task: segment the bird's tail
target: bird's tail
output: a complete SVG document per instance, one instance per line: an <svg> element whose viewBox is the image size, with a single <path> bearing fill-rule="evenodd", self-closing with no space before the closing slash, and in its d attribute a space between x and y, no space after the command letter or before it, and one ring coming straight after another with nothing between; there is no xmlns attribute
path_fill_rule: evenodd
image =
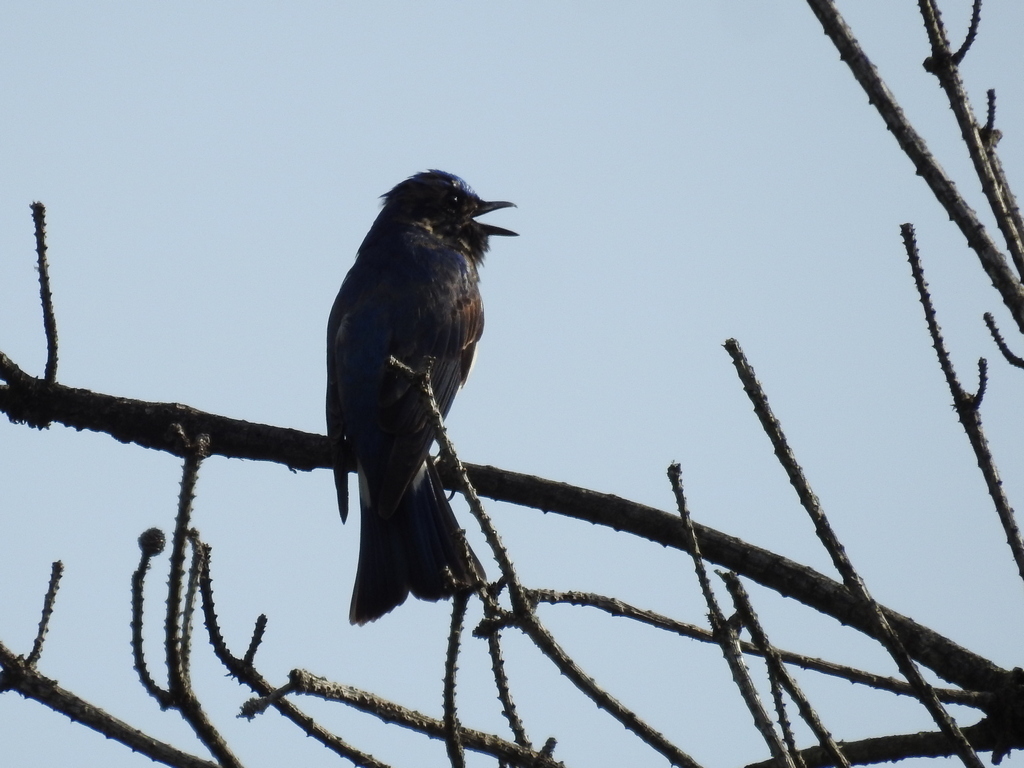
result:
<svg viewBox="0 0 1024 768"><path fill-rule="evenodd" d="M424 468L412 482L395 511L389 518L383 518L361 498L361 527L359 560L350 610L350 623L364 624L382 616L404 602L410 592L418 598L435 601L452 594L455 589L471 586L484 577L482 566L467 545L463 547L457 522L433 464L428 459ZM464 553L468 551L469 563Z"/></svg>

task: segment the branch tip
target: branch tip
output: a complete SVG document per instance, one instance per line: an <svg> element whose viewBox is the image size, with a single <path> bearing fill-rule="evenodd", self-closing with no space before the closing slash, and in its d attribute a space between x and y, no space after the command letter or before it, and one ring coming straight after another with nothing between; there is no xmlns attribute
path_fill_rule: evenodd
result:
<svg viewBox="0 0 1024 768"><path fill-rule="evenodd" d="M154 557L162 553L166 544L166 537L161 529L154 527L143 532L138 539L138 544L143 557L150 558Z"/></svg>
<svg viewBox="0 0 1024 768"><path fill-rule="evenodd" d="M48 268L46 234L46 212L44 204L37 201L30 204L34 225L41 300L45 335L47 344L47 356L45 368L44 379L47 384L53 384L56 380L58 353L57 331Z"/></svg>
<svg viewBox="0 0 1024 768"><path fill-rule="evenodd" d="M968 31L964 42L958 50L952 55L951 60L953 64L958 66L963 60L976 38L978 31L980 20L980 15L982 0L974 0L972 11L972 15Z"/></svg>
<svg viewBox="0 0 1024 768"><path fill-rule="evenodd" d="M1024 358L1019 357L1011 351L1000 332L992 314L986 312L983 317L992 337L1000 351L1008 363L1015 367L1024 369Z"/></svg>
<svg viewBox="0 0 1024 768"><path fill-rule="evenodd" d="M242 661L249 667L254 663L255 656L264 636L266 628L268 624L268 618L265 614L261 614L256 620L253 633L248 647Z"/></svg>
<svg viewBox="0 0 1024 768"><path fill-rule="evenodd" d="M44 601L36 637L26 662L29 667L34 667L40 658L52 615L57 593L64 568L62 561L52 562L50 578Z"/></svg>

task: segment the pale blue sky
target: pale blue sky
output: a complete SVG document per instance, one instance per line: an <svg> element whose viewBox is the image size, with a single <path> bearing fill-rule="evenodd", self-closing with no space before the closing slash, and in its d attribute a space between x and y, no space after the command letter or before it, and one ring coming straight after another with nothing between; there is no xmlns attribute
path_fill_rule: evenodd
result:
<svg viewBox="0 0 1024 768"><path fill-rule="evenodd" d="M335 3L20 4L0 13L0 348L30 372L41 373L44 359L29 202L46 203L63 383L128 397L179 402L232 417L323 432L324 332L329 306L385 191L414 172L437 167L462 175L482 196L519 204L488 219L522 234L495 242L482 274L487 324L473 376L448 422L463 459L537 474L672 509L665 467L680 460L696 519L832 573L720 346L733 335L744 345L815 488L875 595L1005 667L1019 665L1024 616L1021 585L933 357L899 237L899 224L913 221L952 355L968 383L982 354L993 363L983 416L1011 499L1024 500L1022 376L1002 363L980 320L987 310L1013 331L984 275L802 2L729 1L714 3L589 4ZM201 753L184 726L143 693L130 666L128 585L142 529L172 526L180 467L176 458L56 426L42 433L2 421L0 436L0 639L27 653L52 559L67 567L41 671L138 726ZM242 647L259 612L271 618L258 666L279 683L295 665L438 714L448 606L413 602L367 628L346 621L358 535L338 520L330 475L213 458L200 475L195 523L212 547L220 613L233 647ZM734 766L766 755L717 651L570 608L545 612L554 632L600 682L707 766ZM688 560L676 552L556 516L489 505L527 585L603 591L696 623L705 615ZM979 211L984 206L942 92L919 65L929 51L914 2L841 2L851 26L944 166ZM632 736L582 698L520 637L508 635L510 674L532 739L555 735L567 765L664 765ZM991 0L963 73L980 112L987 87L999 91L1000 152L1010 177L1024 184L1024 5ZM11 765L141 766L149 761L10 693L0 697L0 741ZM337 765L334 757L271 714L253 723L233 719L246 696L200 651L194 664L213 714L247 765ZM838 739L932 728L921 707L807 675L801 678ZM893 664L858 637L760 589L751 590L778 645L890 672ZM356 744L399 766L444 764L444 749L335 706L300 702ZM463 722L476 728L502 729L478 640L464 659ZM971 2L945 0L952 38L961 40ZM150 608L155 640L164 561L153 574ZM480 553L485 548L461 502L457 509Z"/></svg>

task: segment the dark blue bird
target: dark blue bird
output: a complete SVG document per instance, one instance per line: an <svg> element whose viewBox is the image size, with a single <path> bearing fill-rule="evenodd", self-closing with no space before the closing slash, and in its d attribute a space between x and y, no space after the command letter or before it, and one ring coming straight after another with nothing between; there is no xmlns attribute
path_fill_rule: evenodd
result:
<svg viewBox="0 0 1024 768"><path fill-rule="evenodd" d="M432 357L431 380L441 414L446 414L471 369L484 321L477 276L491 235L516 235L511 231L476 221L475 217L514 204L482 201L459 177L433 169L405 180L383 196L383 207L365 239L334 303L328 326L327 424L334 455L334 472L342 520L348 512L347 469L354 462L358 473L361 516L360 554L349 619L359 625L378 618L404 602L408 594L432 601L450 595L454 587L472 586L482 574L482 568L471 552L468 559L457 535L459 527L428 453L436 435L420 391L405 377L388 366L391 356L418 371Z"/></svg>

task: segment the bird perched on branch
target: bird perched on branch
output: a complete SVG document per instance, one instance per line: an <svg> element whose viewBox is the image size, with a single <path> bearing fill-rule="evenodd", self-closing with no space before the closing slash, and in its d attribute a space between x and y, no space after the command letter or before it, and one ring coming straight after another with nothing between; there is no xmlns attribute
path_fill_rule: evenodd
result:
<svg viewBox="0 0 1024 768"><path fill-rule="evenodd" d="M348 513L347 472L353 461L358 474L361 517L360 551L349 621L359 625L376 619L404 602L408 594L434 601L475 583L483 573L478 561L459 536L459 527L428 452L436 436L427 401L415 383L389 364L391 357L418 371L432 359L430 378L440 412L445 416L470 371L483 327L483 309L477 274L492 235L517 235L509 230L476 221L477 216L514 204L482 201L460 177L433 169L408 178L383 196L383 207L364 240L335 301L328 324L327 426L334 454L334 472L342 520Z"/></svg>

